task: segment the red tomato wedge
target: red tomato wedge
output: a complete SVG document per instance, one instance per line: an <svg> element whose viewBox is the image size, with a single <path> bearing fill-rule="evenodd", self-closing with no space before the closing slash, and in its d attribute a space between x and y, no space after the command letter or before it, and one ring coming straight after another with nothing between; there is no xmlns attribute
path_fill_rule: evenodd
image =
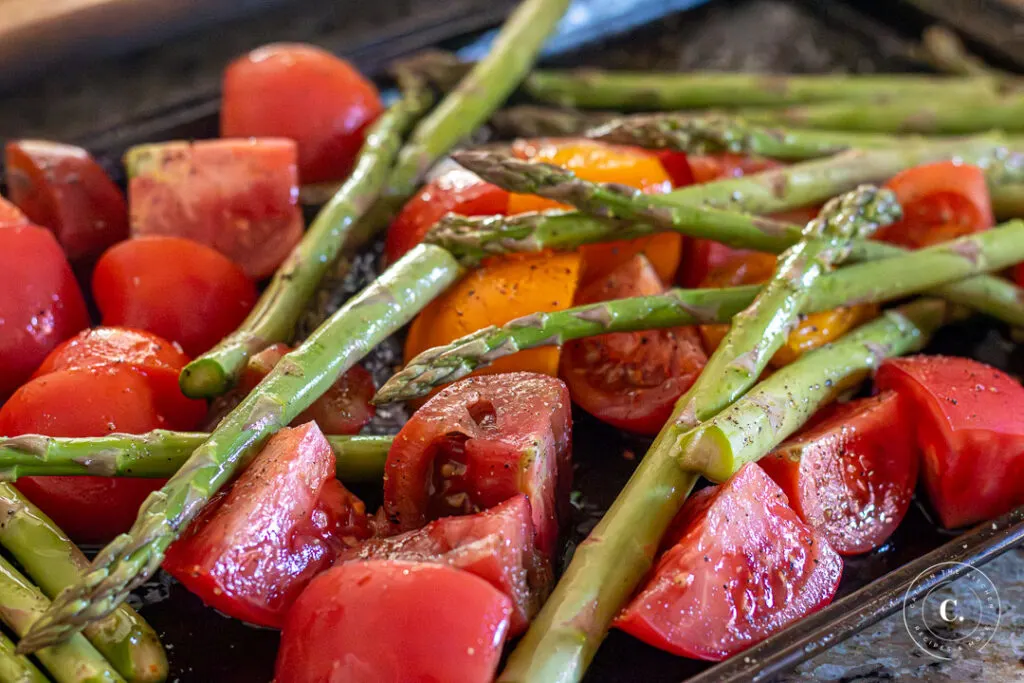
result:
<svg viewBox="0 0 1024 683"><path fill-rule="evenodd" d="M657 157L663 168L669 177L673 188L685 187L696 182L694 173L686 153L670 150L657 151Z"/></svg>
<svg viewBox="0 0 1024 683"><path fill-rule="evenodd" d="M479 512L522 493L528 495L539 550L550 559L557 540L560 520L566 515L571 477L571 420L569 396L564 384L556 378L532 373L507 373L466 378L445 388L424 404L400 430L386 458L384 484L384 512L397 531L417 529L436 518Z"/></svg>
<svg viewBox="0 0 1024 683"><path fill-rule="evenodd" d="M873 397L848 402L826 410L806 429L795 435L759 461L759 465L785 492L791 506L804 521L819 532L841 555L854 555L871 551L884 543L903 519L913 496L919 465L918 452L910 415L904 400L895 392L887 391Z"/></svg>
<svg viewBox="0 0 1024 683"><path fill-rule="evenodd" d="M208 504L182 537L169 547L162 567L211 607L246 622L278 628L282 627L288 609L313 577L331 565L345 543L345 537L365 537L370 535L362 503L353 497L340 499L336 490L329 499L342 504L342 510L323 505L322 495L328 482L334 482L335 458L329 443L313 422L300 427L284 429L275 434L227 492ZM356 526L338 535L334 518L347 516L346 507L360 513Z"/></svg>
<svg viewBox="0 0 1024 683"><path fill-rule="evenodd" d="M10 202L0 196L0 228L29 225L29 220L19 208Z"/></svg>
<svg viewBox="0 0 1024 683"><path fill-rule="evenodd" d="M11 200L35 223L53 231L71 261L97 257L108 247L128 237L127 207L122 192L86 150L76 146L40 140L15 140L7 143L5 154L6 179Z"/></svg>
<svg viewBox="0 0 1024 683"><path fill-rule="evenodd" d="M844 562L816 531L802 522L787 504L784 492L755 464L748 464L722 485L701 490L684 505L668 534L669 548L657 562L650 580L616 619L614 626L653 646L681 656L718 662L751 646L829 603L838 586Z"/></svg>
<svg viewBox="0 0 1024 683"><path fill-rule="evenodd" d="M980 167L949 161L922 165L908 169L894 176L885 186L894 191L903 209L903 219L879 230L875 238L910 248L921 248L990 228L995 223L985 174Z"/></svg>
<svg viewBox="0 0 1024 683"><path fill-rule="evenodd" d="M121 326L145 330L177 343L189 354L195 356L208 350L241 323L256 301L257 295L255 287L238 266L213 249L190 240L172 237L148 237L126 241L111 248L99 259L93 274L93 293L105 326Z"/></svg>
<svg viewBox="0 0 1024 683"><path fill-rule="evenodd" d="M687 159L695 183L704 183L724 179L735 178L784 166L781 162L766 158L748 156L731 153L722 153L707 155L688 155Z"/></svg>
<svg viewBox="0 0 1024 683"><path fill-rule="evenodd" d="M363 143L366 129L384 110L377 89L349 63L316 46L301 44L277 43L261 47L232 62L224 73L221 112L221 137L280 137L293 139L297 143L299 171L303 184L342 179L348 174Z"/></svg>
<svg viewBox="0 0 1024 683"><path fill-rule="evenodd" d="M884 361L875 379L878 390L894 390L907 400L922 456L923 479L930 501L945 528L956 528L998 516L1024 503L1024 420L1019 413L1024 401L1024 388L1015 379L995 368L967 358L938 356L916 356Z"/></svg>
<svg viewBox="0 0 1024 683"><path fill-rule="evenodd" d="M83 297L70 266L52 233L42 228L27 225L0 228L0 359L0 403L28 378L49 352L65 339L88 326L89 320Z"/></svg>
<svg viewBox="0 0 1024 683"><path fill-rule="evenodd" d="M697 329L693 327L678 327L669 329L630 333L615 333L571 341L564 345L561 370L573 400L582 408L596 417L617 427L644 434L656 434L667 419L675 402L692 384L704 366L706 358ZM577 304L584 304L628 297L661 294L665 289L646 257L638 255L601 280L592 283L577 294Z"/></svg>
<svg viewBox="0 0 1024 683"><path fill-rule="evenodd" d="M354 366L343 374L332 386L306 410L301 413L291 424L295 426L314 420L324 433L334 435L347 435L356 434L374 417L376 408L370 402L376 390L372 375L362 366ZM252 391L291 349L287 344L277 343L250 357L239 380L238 389L242 397Z"/></svg>
<svg viewBox="0 0 1024 683"><path fill-rule="evenodd" d="M422 528L387 538L374 538L342 553L338 561L363 560L401 560L442 563L474 574L484 579L511 599L514 609L511 615L510 636L521 634L546 597L552 578L550 564L536 555L530 504L525 495L518 495L492 508L473 515L447 517L431 522Z"/></svg>
<svg viewBox="0 0 1024 683"><path fill-rule="evenodd" d="M283 632L275 670L275 683L489 683L493 679L507 632L512 605L510 599L478 576L443 565L405 562L374 561L343 563L316 577L290 610Z"/></svg>
<svg viewBox="0 0 1024 683"><path fill-rule="evenodd" d="M446 172L427 183L419 193L407 202L388 229L385 245L385 252L388 262L394 262L422 241L427 232L448 212L468 216L506 214L510 194L504 190L484 181L468 170L458 167Z"/></svg>
<svg viewBox="0 0 1024 683"><path fill-rule="evenodd" d="M102 436L115 432L140 433L171 426L161 413L161 407L147 378L128 367L106 367L60 370L37 378L21 387L0 409L0 434L11 436L26 434L71 437ZM99 476L19 477L18 487L74 540L80 542L103 542L127 530L135 519L138 507L150 492L162 486L163 480L108 477L103 457L96 457L91 463Z"/></svg>
<svg viewBox="0 0 1024 683"><path fill-rule="evenodd" d="M304 226L298 199L295 144L292 140L264 138L211 140L195 142L171 142L134 147L127 153L125 162L129 175L129 204L132 236L168 236L186 238L212 247L239 265L250 278L258 280L272 275L302 237Z"/></svg>
<svg viewBox="0 0 1024 683"><path fill-rule="evenodd" d="M207 413L206 401L190 399L182 394L178 381L179 371L191 360L176 344L144 331L113 327L99 327L84 331L64 342L49 354L34 374L33 378L61 370L112 367L129 369L144 376L149 382L159 410L171 428L185 431L197 428Z"/></svg>

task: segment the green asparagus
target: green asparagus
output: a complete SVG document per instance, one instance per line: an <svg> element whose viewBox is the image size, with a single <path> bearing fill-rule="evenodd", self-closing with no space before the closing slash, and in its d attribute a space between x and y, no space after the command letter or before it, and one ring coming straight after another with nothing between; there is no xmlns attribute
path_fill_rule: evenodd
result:
<svg viewBox="0 0 1024 683"><path fill-rule="evenodd" d="M25 435L14 437L0 437L0 481L14 482L21 476L65 476L82 475L149 478L169 478L181 468L195 450L209 438L208 434L157 430L144 434L113 434L101 437L79 438L63 438L38 435ZM384 461L394 437L386 436L326 436L336 455L336 475L344 482L366 482L379 481L383 473ZM0 543L3 543L3 530L0 528Z"/></svg>
<svg viewBox="0 0 1024 683"><path fill-rule="evenodd" d="M25 656L16 654L15 645L6 635L0 633L0 683L49 683L49 679Z"/></svg>
<svg viewBox="0 0 1024 683"><path fill-rule="evenodd" d="M966 47L955 32L940 25L934 25L925 29L922 35L923 56L937 69L945 73L959 76L982 77L994 80L999 88L1014 84L1020 78L1015 74L1000 70L987 64L976 56L969 53Z"/></svg>
<svg viewBox="0 0 1024 683"><path fill-rule="evenodd" d="M685 432L676 422L683 399L621 493L585 542L581 543L555 589L512 654L498 681L520 683L579 682L611 621L649 569L664 532L696 482L698 474L678 466L679 443ZM923 300L902 307L854 331L828 347L809 352L771 377L773 387L782 387L786 395L802 401L802 389L822 383L820 356L827 352L833 389L863 377L885 357L917 351L944 320L944 304L931 300ZM714 415L697 413L697 420L707 420Z"/></svg>
<svg viewBox="0 0 1024 683"><path fill-rule="evenodd" d="M607 112L587 112L570 109L528 105L515 105L495 112L489 123L497 135L504 137L519 138L568 137L582 134L593 128L619 118L618 114Z"/></svg>
<svg viewBox="0 0 1024 683"><path fill-rule="evenodd" d="M285 356L244 400L222 420L208 438L166 484L144 501L134 526L99 552L85 576L58 596L51 607L19 644L19 652L31 652L65 639L114 610L131 591L158 570L165 551L203 506L275 432L288 424L378 343L392 334L461 275L461 267L446 251L431 245L420 245L404 256L334 314L299 347Z"/></svg>

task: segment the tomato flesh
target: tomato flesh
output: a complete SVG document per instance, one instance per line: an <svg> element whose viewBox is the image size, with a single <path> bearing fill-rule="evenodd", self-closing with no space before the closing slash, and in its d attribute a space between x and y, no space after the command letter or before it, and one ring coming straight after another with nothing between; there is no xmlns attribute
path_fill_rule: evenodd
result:
<svg viewBox="0 0 1024 683"><path fill-rule="evenodd" d="M277 43L261 47L232 62L224 72L221 114L221 136L242 138L267 136L288 138L297 141L300 178L304 184L341 179L348 174L364 141L366 129L384 111L377 89L349 63L316 46L290 43Z"/></svg>
<svg viewBox="0 0 1024 683"><path fill-rule="evenodd" d="M83 296L65 255L51 232L39 227L26 225L0 228L0 358L0 403L28 378L49 352L65 339L88 326L89 320Z"/></svg>
<svg viewBox="0 0 1024 683"><path fill-rule="evenodd" d="M256 301L257 295L255 287L238 266L217 251L193 241L174 237L146 237L125 241L109 249L98 261L93 274L93 293L105 326L119 326L141 329L178 343L189 355L196 356L212 347L241 323Z"/></svg>
<svg viewBox="0 0 1024 683"><path fill-rule="evenodd" d="M509 373L466 378L445 388L422 406L398 433L386 459L384 485L384 512L397 531L416 530L435 518L479 512L522 493L528 495L539 550L550 559L557 541L560 518L564 520L571 481L571 421L569 396L564 384L556 378L530 373Z"/></svg>
<svg viewBox="0 0 1024 683"><path fill-rule="evenodd" d="M601 420L618 427L643 434L656 434L670 414L676 400L692 385L707 361L696 327L677 327L668 329L607 334L568 342L563 349L562 374L577 405ZM593 282L577 295L577 304L584 304L627 297L660 294L665 290L649 262L641 255L637 255L602 280Z"/></svg>
<svg viewBox="0 0 1024 683"><path fill-rule="evenodd" d="M314 420L324 433L334 435L346 435L357 434L375 416L375 408L370 402L376 390L372 375L363 366L353 366L340 377L331 387L306 410L290 423L295 426ZM250 357L239 381L239 393L243 396L251 392L292 348L279 342Z"/></svg>
<svg viewBox="0 0 1024 683"><path fill-rule="evenodd" d="M22 226L30 224L28 219L22 211L16 206L2 197L0 197L0 228Z"/></svg>
<svg viewBox="0 0 1024 683"><path fill-rule="evenodd" d="M313 577L331 565L345 543L345 537L364 537L370 534L362 504L334 483L325 507L322 495L329 481L334 481L335 458L329 443L313 422L302 426L284 429L275 434L227 492L209 504L181 538L169 547L162 567L212 607L249 623L280 628L290 607ZM349 531L338 534L338 518L346 518L347 509L355 510L360 518Z"/></svg>
<svg viewBox="0 0 1024 683"><path fill-rule="evenodd" d="M514 607L511 617L509 636L521 634L546 597L552 577L550 565L536 554L530 504L525 495L518 495L492 508L473 515L447 517L433 521L422 528L387 538L373 538L341 554L339 561L362 560L401 560L442 563L474 574L484 579L511 599Z"/></svg>
<svg viewBox="0 0 1024 683"><path fill-rule="evenodd" d="M129 174L129 200L132 236L168 236L186 238L212 247L239 265L250 279L258 280L272 275L302 237L304 226L298 200L295 143L291 140L262 138L210 140L191 143L171 142L136 147L127 152L126 163Z"/></svg>
<svg viewBox="0 0 1024 683"><path fill-rule="evenodd" d="M892 391L868 398L851 401L828 410L809 427L782 444L773 452L760 460L759 464L787 495L790 505L804 521L815 529L843 556L868 552L882 545L896 529L909 507L916 484L919 462L916 440L909 426L912 422L904 401Z"/></svg>
<svg viewBox="0 0 1024 683"><path fill-rule="evenodd" d="M351 683L490 683L496 671L512 608L510 599L478 576L440 564L380 561L341 563L317 577L301 595L287 617L275 670L276 683L323 683L330 680Z"/></svg>
<svg viewBox="0 0 1024 683"><path fill-rule="evenodd" d="M1024 422L1017 411L1024 402L1024 387L1006 373L971 359L940 356L915 356L884 361L876 376L876 386L881 390L894 390L907 401L921 452L924 483L932 506L945 527L954 528L993 518L1024 503Z"/></svg>
<svg viewBox="0 0 1024 683"><path fill-rule="evenodd" d="M701 490L684 505L668 534L670 546L657 562L650 580L616 619L614 626L653 646L681 656L718 661L738 653L830 603L838 586L843 564L840 557L815 530L803 523L787 504L784 492L754 463L746 465L722 485Z"/></svg>
<svg viewBox="0 0 1024 683"><path fill-rule="evenodd" d="M122 192L86 150L76 146L40 140L18 140L7 143L5 158L6 176L10 197L32 222L52 230L71 261L97 257L108 247L128 237L127 207Z"/></svg>

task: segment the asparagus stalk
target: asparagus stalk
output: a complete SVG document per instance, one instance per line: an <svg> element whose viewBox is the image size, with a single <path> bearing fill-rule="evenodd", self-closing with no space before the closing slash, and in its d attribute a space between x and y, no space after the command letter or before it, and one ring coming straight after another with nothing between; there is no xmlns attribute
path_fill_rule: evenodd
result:
<svg viewBox="0 0 1024 683"><path fill-rule="evenodd" d="M187 365L182 372L180 379L182 391L190 397L207 398L221 394L233 385L249 357L275 342L288 341L303 310L307 307L319 284L335 260L349 230L380 193L399 149L404 133L433 102L428 90L409 78L402 98L380 117L368 133L352 174L321 210L300 242L278 269L253 309L239 327L214 347Z"/></svg>
<svg viewBox="0 0 1024 683"><path fill-rule="evenodd" d="M488 123L500 137L522 137L531 138L572 136L582 134L590 129L619 118L619 114L608 112L586 112L578 110L531 105L518 105L497 111Z"/></svg>
<svg viewBox="0 0 1024 683"><path fill-rule="evenodd" d="M62 589L78 580L88 567L88 561L76 545L38 508L11 485L4 483L0 485L0 507L5 511L4 522L0 527L0 543L11 555L47 598L53 599ZM141 683L164 681L168 673L167 657L155 631L129 605L122 605L107 617L85 629L84 634L92 644L128 682ZM22 437L27 444L30 439Z"/></svg>
<svg viewBox="0 0 1024 683"><path fill-rule="evenodd" d="M0 481L15 482L20 476L64 476L83 475L152 478L169 478L182 467L194 451L209 438L208 434L157 430L144 434L113 434L101 437L79 438L65 438L36 435L25 435L14 437L0 437ZM345 482L366 482L379 481L383 474L384 463L393 438L389 436L327 436L336 456L336 475ZM0 528L0 544L5 530ZM5 490L0 484L0 492Z"/></svg>
<svg viewBox="0 0 1024 683"><path fill-rule="evenodd" d="M584 543L580 544L562 578L510 658L498 681L524 683L580 681L611 621L650 568L660 540L698 478L698 474L678 466L679 443L686 430L676 422L687 402L683 399L617 499ZM904 306L854 331L827 347L813 351L772 375L772 385L799 403L805 390L824 383L819 357L826 352L833 389L863 377L884 358L917 351L942 321L945 306L938 301L924 300ZM714 415L698 412L695 419L706 420Z"/></svg>
<svg viewBox="0 0 1024 683"><path fill-rule="evenodd" d="M1019 79L1018 75L1000 70L987 64L982 60L969 52L956 33L940 25L933 25L925 29L922 35L922 46L925 58L939 70L952 75L978 77L985 77L995 80L1000 87Z"/></svg>
<svg viewBox="0 0 1024 683"><path fill-rule="evenodd" d="M347 302L296 349L285 356L244 400L222 420L208 438L166 484L147 498L133 527L99 552L85 576L58 596L51 607L19 644L19 652L30 652L61 641L114 610L134 587L140 585L159 568L166 548L251 455L274 433L293 420L373 347L399 329L461 274L461 267L447 252L431 245L420 245L404 256L366 288Z"/></svg>
<svg viewBox="0 0 1024 683"><path fill-rule="evenodd" d="M16 654L15 645L6 635L0 633L0 683L49 683L49 679L25 656Z"/></svg>
<svg viewBox="0 0 1024 683"><path fill-rule="evenodd" d="M82 635L76 634L66 642L36 651L36 656L57 683L124 683L124 679ZM24 636L50 605L50 601L27 579L5 559L0 556L0 619L17 635Z"/></svg>

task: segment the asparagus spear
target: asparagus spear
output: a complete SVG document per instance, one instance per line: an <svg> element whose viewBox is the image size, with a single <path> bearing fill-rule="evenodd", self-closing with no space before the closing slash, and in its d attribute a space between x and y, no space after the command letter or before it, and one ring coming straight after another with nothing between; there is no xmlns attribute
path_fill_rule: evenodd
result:
<svg viewBox="0 0 1024 683"><path fill-rule="evenodd" d="M168 478L181 468L193 452L209 438L208 434L156 430L145 434L113 434L101 437L81 438L63 438L38 435L25 435L14 437L0 437L0 480L13 482L22 476L62 476L79 475ZM384 461L394 437L386 436L327 436L335 453L337 478L347 482L366 482L379 481L383 473ZM3 530L0 528L0 543L3 543Z"/></svg>
<svg viewBox="0 0 1024 683"><path fill-rule="evenodd" d="M364 213L380 192L398 152L404 133L432 102L429 90L406 77L403 97L379 118L368 133L352 174L320 211L303 238L280 267L250 313L238 328L214 347L187 365L182 372L180 379L182 391L190 397L211 397L221 394L234 384L248 357L275 342L288 341L302 312L307 306L320 282L334 261L353 223Z"/></svg>
<svg viewBox="0 0 1024 683"><path fill-rule="evenodd" d="M44 595L51 599L67 586L73 584L88 567L88 561L76 545L38 508L11 485L4 483L0 485L0 508L5 511L3 523L0 527L0 544L9 552ZM122 605L106 618L85 628L85 636L127 681L138 683L165 681L168 673L167 657L155 631L129 605ZM31 440L21 436L26 444Z"/></svg>
<svg viewBox="0 0 1024 683"><path fill-rule="evenodd" d="M699 476L678 466L679 442L685 432L676 421L687 401L682 401L616 500L585 542L579 545L562 578L510 658L498 681L521 683L579 681L615 615L649 569L661 538ZM865 375L884 358L919 350L942 321L945 306L936 301L922 300L902 307L856 330L827 347L810 352L772 376L772 387L783 389L782 397L770 396L778 404L791 398L799 403L807 389L823 383L820 356L827 353L833 390ZM697 420L706 420L713 415L697 413Z"/></svg>
<svg viewBox="0 0 1024 683"><path fill-rule="evenodd" d="M940 25L933 25L925 29L922 35L922 46L925 58L939 70L952 75L980 77L985 77L995 80L998 87L1010 85L1019 80L1019 76L990 66L976 56L970 53L955 32Z"/></svg>
<svg viewBox="0 0 1024 683"><path fill-rule="evenodd" d="M124 680L93 646L81 634L76 634L66 642L41 649L35 655L57 683L124 683ZM23 636L50 605L50 601L27 579L5 559L0 556L0 618L16 635Z"/></svg>
<svg viewBox="0 0 1024 683"><path fill-rule="evenodd" d="M529 138L550 137L561 137L579 135L595 127L619 118L619 114L608 112L587 112L563 108L555 108L532 105L518 105L497 111L488 123L500 137L525 137Z"/></svg>
<svg viewBox="0 0 1024 683"><path fill-rule="evenodd" d="M0 683L49 683L49 679L25 656L16 654L15 645L6 635L0 633Z"/></svg>
<svg viewBox="0 0 1024 683"><path fill-rule="evenodd" d="M378 343L395 332L461 274L461 268L446 251L431 245L420 245L400 259L376 280L342 306L299 347L285 356L244 400L222 420L208 438L166 484L147 498L133 527L99 552L85 576L58 596L51 607L19 644L19 652L30 652L65 639L115 609L133 588L141 584L159 568L166 548L249 457L253 455L273 433L288 424Z"/></svg>

